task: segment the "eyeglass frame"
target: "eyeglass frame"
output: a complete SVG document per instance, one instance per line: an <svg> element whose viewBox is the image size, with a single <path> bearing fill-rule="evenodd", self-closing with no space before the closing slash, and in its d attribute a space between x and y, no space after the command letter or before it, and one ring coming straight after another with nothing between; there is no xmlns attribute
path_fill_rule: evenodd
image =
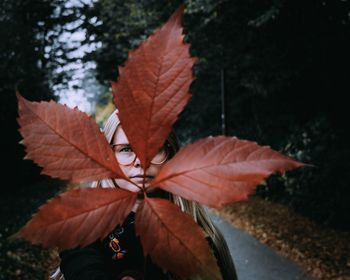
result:
<svg viewBox="0 0 350 280"><path fill-rule="evenodd" d="M163 147L164 150L166 154L165 158L159 163L154 163L151 159L151 163L156 165L160 165L167 161L168 157L169 158L170 153L169 148L170 144L168 143L166 143ZM136 153L133 150L132 153L134 153L134 157L132 161L130 163L126 164L120 163L117 157L116 158L119 164L126 166L134 164L135 161L137 157ZM118 145L123 145L127 146L128 145L131 149L131 145L129 144L110 144L111 147L114 153L116 153L116 151L114 151L114 147Z"/></svg>

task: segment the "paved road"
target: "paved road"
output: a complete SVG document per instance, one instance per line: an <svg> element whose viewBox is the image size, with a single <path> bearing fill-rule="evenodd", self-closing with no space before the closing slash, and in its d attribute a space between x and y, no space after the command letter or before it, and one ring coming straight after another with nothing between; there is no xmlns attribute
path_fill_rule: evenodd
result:
<svg viewBox="0 0 350 280"><path fill-rule="evenodd" d="M227 242L236 267L239 280L311 280L313 279L304 275L303 271L300 267L281 256L267 246L259 242L254 238L247 234L239 230L234 228L228 223L220 217L212 215L213 222L215 223L222 232Z"/></svg>

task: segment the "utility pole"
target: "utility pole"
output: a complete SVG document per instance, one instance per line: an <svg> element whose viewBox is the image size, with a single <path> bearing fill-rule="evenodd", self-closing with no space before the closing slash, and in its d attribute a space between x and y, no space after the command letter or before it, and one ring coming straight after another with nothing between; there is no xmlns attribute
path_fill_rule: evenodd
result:
<svg viewBox="0 0 350 280"><path fill-rule="evenodd" d="M220 72L220 78L221 96L221 131L222 135L226 135L227 131L226 120L226 102L225 83L225 71L223 67Z"/></svg>

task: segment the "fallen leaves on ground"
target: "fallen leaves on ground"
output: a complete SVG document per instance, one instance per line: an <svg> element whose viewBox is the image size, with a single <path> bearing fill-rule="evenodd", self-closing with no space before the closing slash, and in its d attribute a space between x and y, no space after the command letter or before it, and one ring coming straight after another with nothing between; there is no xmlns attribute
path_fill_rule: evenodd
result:
<svg viewBox="0 0 350 280"><path fill-rule="evenodd" d="M323 227L296 213L286 206L256 197L252 197L250 200L229 205L224 208L217 213L238 228L248 233L256 238L261 242L269 246L274 249L282 255L299 264L303 267L307 274L317 279L328 280L350 280L350 233L338 231L328 228Z"/></svg>
<svg viewBox="0 0 350 280"><path fill-rule="evenodd" d="M0 198L0 280L17 279L26 280L39 279L49 279L49 276L55 271L59 264L59 260L57 251L52 249L48 250L38 245L33 245L26 241L8 238L12 235L17 232L37 209L40 205L50 198L65 190L74 188L77 185L71 184L67 187L62 182L46 178L40 182L33 184L28 184L24 186L8 192L3 192Z"/></svg>
<svg viewBox="0 0 350 280"><path fill-rule="evenodd" d="M219 214L238 228L247 232L288 258L300 264L309 275L319 279L330 280L350 280L350 233L337 231L319 226L294 212L285 206L258 198L252 197L248 201L236 203L225 207ZM59 259L55 250L44 250L40 246L36 246L24 241L11 242L6 238L16 231L25 221L38 205L51 196L59 188L50 186L46 182L39 186L29 186L24 192L18 192L13 196L1 196L1 207L2 227L0 231L0 280L11 279L48 279L48 275L57 267ZM38 187L43 197L38 200ZM72 189L75 187L72 183L67 189Z"/></svg>

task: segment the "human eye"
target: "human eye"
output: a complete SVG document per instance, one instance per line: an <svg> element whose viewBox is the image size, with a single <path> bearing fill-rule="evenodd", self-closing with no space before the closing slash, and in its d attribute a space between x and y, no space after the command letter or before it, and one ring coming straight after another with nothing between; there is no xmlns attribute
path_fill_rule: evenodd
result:
<svg viewBox="0 0 350 280"><path fill-rule="evenodd" d="M133 151L130 145L121 145L118 149L117 147L117 152L122 153L128 153L133 152Z"/></svg>

